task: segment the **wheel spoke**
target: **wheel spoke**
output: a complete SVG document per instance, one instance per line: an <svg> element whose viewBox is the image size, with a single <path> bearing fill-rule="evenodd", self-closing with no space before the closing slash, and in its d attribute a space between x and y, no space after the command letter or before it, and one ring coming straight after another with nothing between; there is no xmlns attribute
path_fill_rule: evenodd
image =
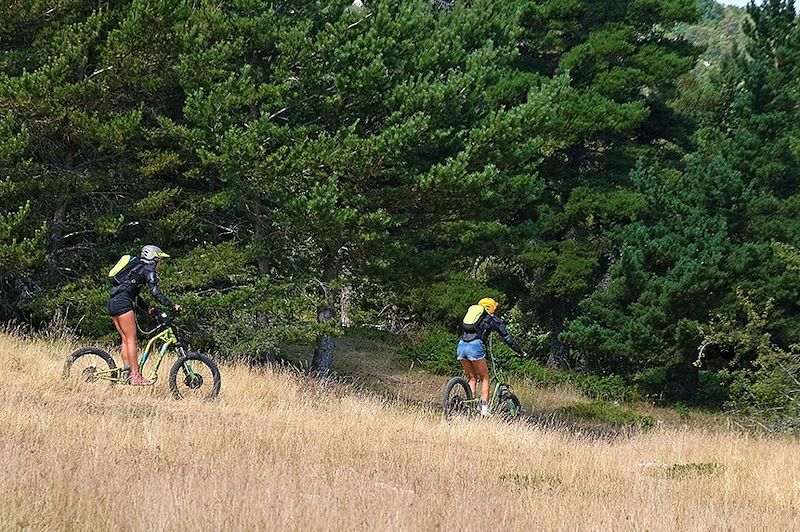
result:
<svg viewBox="0 0 800 532"><path fill-rule="evenodd" d="M93 383L103 382L113 384L116 380L117 374L115 365L109 354L95 348L85 348L75 352L68 358L63 371L63 376L70 387L76 387Z"/></svg>
<svg viewBox="0 0 800 532"><path fill-rule="evenodd" d="M454 415L468 412L471 404L472 404L471 391L466 381L461 378L453 378L446 386L443 395L443 407L445 416L448 417Z"/></svg>
<svg viewBox="0 0 800 532"><path fill-rule="evenodd" d="M180 398L195 397L207 399L215 397L219 390L219 373L215 363L210 358L200 354L190 354L179 359L173 367L170 373L170 386L175 397Z"/></svg>

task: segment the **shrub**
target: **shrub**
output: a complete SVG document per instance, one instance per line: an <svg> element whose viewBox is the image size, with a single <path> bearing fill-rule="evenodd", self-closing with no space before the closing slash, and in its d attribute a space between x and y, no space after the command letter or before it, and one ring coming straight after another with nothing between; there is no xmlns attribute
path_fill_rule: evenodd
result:
<svg viewBox="0 0 800 532"><path fill-rule="evenodd" d="M570 385L593 399L609 401L629 402L640 398L636 388L629 383L622 377L617 375L601 376L581 373L573 371L555 370L543 366L535 361L529 360L509 359L508 366L512 372L529 379L537 384L552 385Z"/></svg>
<svg viewBox="0 0 800 532"><path fill-rule="evenodd" d="M649 416L640 414L628 408L623 407L604 401L596 401L589 403L581 403L560 408L560 412L570 417L589 421L593 421L617 425L633 425L642 428L651 428L655 423L653 418Z"/></svg>
<svg viewBox="0 0 800 532"><path fill-rule="evenodd" d="M649 368L635 375L633 381L643 396L650 398L660 398L666 386L666 366L659 366L657 367Z"/></svg>
<svg viewBox="0 0 800 532"><path fill-rule="evenodd" d="M787 351L774 346L761 352L753 363L754 371L739 371L731 373L730 399L725 406L733 413L742 417L743 423L757 429L762 429L771 432L786 432L800 434L800 352L800 346L794 345Z"/></svg>
<svg viewBox="0 0 800 532"><path fill-rule="evenodd" d="M723 465L715 462L700 462L702 463L673 464L666 469L665 473L668 478L676 479L680 479L688 477L705 476L715 476L721 474L725 469Z"/></svg>
<svg viewBox="0 0 800 532"><path fill-rule="evenodd" d="M399 349L400 354L419 363L428 370L438 374L453 374L461 370L456 358L456 348L459 336L441 327L435 326L423 330L420 336L410 344Z"/></svg>
<svg viewBox="0 0 800 532"><path fill-rule="evenodd" d="M725 371L718 372L712 371L699 371L699 386L697 396L695 401L697 405L703 406L716 409L722 408L726 401L730 399L729 389L730 381L730 374Z"/></svg>
<svg viewBox="0 0 800 532"><path fill-rule="evenodd" d="M770 300L760 309L743 290L738 290L737 295L739 307L737 314L716 316L704 330L704 344L718 346L721 352L733 353L733 358L727 365L729 369L718 372L719 385L725 386L731 395L725 406L734 414L741 417L743 423L767 431L800 433L800 345L791 345L787 349L775 343L772 337L770 316L773 304ZM717 399L724 398L724 394L718 394ZM697 365L703 362L698 358Z"/></svg>
<svg viewBox="0 0 800 532"><path fill-rule="evenodd" d="M502 293L463 273L453 273L445 280L429 286L420 287L412 290L408 293L404 303L427 324L439 324L452 327L457 327L468 307L477 303L481 298L490 297L503 304L505 297Z"/></svg>

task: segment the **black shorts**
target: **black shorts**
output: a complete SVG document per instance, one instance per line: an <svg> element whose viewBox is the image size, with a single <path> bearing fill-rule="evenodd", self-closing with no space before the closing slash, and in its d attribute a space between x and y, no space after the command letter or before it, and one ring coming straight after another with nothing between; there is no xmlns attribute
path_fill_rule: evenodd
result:
<svg viewBox="0 0 800 532"><path fill-rule="evenodd" d="M134 303L132 299L125 294L120 294L110 298L107 305L108 314L113 317L120 316L130 311L134 310Z"/></svg>

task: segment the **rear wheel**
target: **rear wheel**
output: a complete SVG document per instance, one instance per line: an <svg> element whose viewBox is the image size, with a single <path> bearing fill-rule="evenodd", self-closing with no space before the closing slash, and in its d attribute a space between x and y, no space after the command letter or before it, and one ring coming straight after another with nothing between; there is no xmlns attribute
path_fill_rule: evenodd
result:
<svg viewBox="0 0 800 532"><path fill-rule="evenodd" d="M101 381L112 384L116 383L119 377L115 362L109 353L103 350L95 347L86 347L77 350L68 357L64 366L62 374L63 379L72 384L77 385Z"/></svg>
<svg viewBox="0 0 800 532"><path fill-rule="evenodd" d="M473 398L471 389L467 381L461 377L454 377L444 386L442 402L445 416L448 418L454 415L466 413L470 408L471 404L470 402Z"/></svg>
<svg viewBox="0 0 800 532"><path fill-rule="evenodd" d="M221 379L218 366L209 356L202 353L193 353L189 352L179 357L170 370L169 383L173 396L177 399L188 397L197 397L208 400L214 399L219 393L221 385Z"/></svg>

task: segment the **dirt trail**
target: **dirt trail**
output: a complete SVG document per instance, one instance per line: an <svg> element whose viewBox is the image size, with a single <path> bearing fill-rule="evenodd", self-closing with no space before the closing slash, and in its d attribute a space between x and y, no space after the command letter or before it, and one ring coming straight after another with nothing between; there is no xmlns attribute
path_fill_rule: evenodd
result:
<svg viewBox="0 0 800 532"><path fill-rule="evenodd" d="M377 394L402 403L408 403L428 410L441 411L441 392L450 376L432 374L398 353L398 346L386 342L352 335L337 338L334 368L336 378L360 391ZM590 398L570 387L556 386L537 386L517 380L514 384L514 391L522 403L525 422L544 428L557 428L578 436L598 437L605 439L627 438L640 432L641 427L623 423L612 423L595 419L580 419L563 412L564 407L592 402ZM701 428L709 430L726 430L730 428L727 419L721 416L694 410L690 417L682 416L672 408L661 408L641 402L624 406L632 409L643 415L652 417L658 425ZM313 347L306 345L283 346L281 351L287 362L299 367L307 367Z"/></svg>
<svg viewBox="0 0 800 532"><path fill-rule="evenodd" d="M337 339L336 357L334 370L338 376L347 382L351 382L359 388L385 395L399 400L430 405L438 405L442 388L450 377L434 375L422 369L406 358L396 353L397 349L393 346L384 342L353 336L346 336Z"/></svg>

